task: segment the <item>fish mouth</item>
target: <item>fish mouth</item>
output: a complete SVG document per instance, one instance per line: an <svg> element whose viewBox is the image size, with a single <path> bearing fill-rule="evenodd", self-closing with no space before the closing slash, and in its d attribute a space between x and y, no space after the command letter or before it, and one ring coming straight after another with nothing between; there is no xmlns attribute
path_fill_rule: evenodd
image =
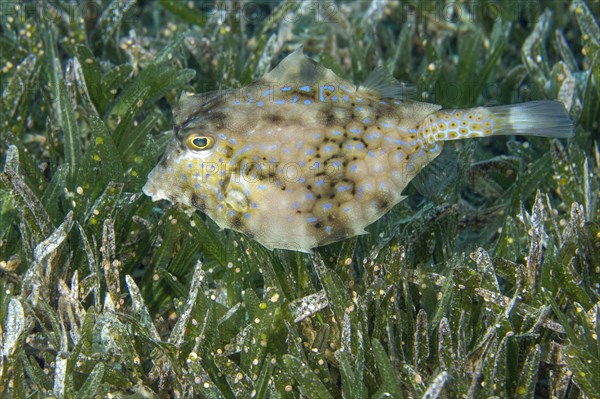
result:
<svg viewBox="0 0 600 399"><path fill-rule="evenodd" d="M153 181L148 180L142 188L142 192L146 195L150 197L154 201L158 200L153 197L155 197L157 192L157 188Z"/></svg>
<svg viewBox="0 0 600 399"><path fill-rule="evenodd" d="M142 192L146 195L150 197L153 201L157 201L163 198L158 194L159 190L155 182L149 179L142 188Z"/></svg>
<svg viewBox="0 0 600 399"><path fill-rule="evenodd" d="M155 167L155 169L151 171L145 184L142 188L142 192L146 195L150 197L154 201L158 201L162 199L166 199L164 192L159 181L157 181L156 176L157 172Z"/></svg>

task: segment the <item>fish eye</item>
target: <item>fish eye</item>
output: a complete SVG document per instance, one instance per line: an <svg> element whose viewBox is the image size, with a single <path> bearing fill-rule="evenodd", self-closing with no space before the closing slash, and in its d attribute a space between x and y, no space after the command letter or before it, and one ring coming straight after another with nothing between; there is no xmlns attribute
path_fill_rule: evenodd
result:
<svg viewBox="0 0 600 399"><path fill-rule="evenodd" d="M186 141L188 148L194 151L206 150L212 147L214 143L213 137L197 134L193 134L188 137Z"/></svg>

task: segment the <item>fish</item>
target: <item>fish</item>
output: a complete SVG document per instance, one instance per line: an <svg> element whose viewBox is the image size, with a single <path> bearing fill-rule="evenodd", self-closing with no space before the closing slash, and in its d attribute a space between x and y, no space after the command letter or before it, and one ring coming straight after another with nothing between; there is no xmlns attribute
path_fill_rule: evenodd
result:
<svg viewBox="0 0 600 399"><path fill-rule="evenodd" d="M184 92L173 110L173 137L162 158L150 173L142 191L154 201L163 200L203 212L221 228L241 232L268 248L310 252L314 248L366 233L365 228L380 218L406 197L401 192L429 164L435 164L446 141L503 135L543 136L554 138L573 137L573 123L561 102L548 100L534 101L519 104L463 109L442 109L439 105L416 101L409 98L410 87L395 80L384 67L376 68L362 84L356 85L315 62L300 48L287 56L273 69L246 87L196 94Z"/></svg>

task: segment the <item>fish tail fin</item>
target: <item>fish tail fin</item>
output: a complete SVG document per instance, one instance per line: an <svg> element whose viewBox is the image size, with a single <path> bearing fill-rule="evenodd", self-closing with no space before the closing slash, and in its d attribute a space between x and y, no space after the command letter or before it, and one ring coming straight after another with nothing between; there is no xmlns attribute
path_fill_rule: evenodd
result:
<svg viewBox="0 0 600 399"><path fill-rule="evenodd" d="M493 135L515 135L540 136L558 138L569 138L574 136L573 123L561 102L555 101L532 101L519 104L489 107L483 107L461 110L441 110L428 116L420 127L420 132L427 143L431 144L437 141L455 140L473 137L485 137Z"/></svg>

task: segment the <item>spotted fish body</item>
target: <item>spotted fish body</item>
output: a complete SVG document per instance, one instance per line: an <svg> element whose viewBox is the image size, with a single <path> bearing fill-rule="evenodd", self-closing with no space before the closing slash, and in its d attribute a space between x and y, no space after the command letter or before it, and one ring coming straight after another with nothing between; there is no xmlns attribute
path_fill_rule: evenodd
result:
<svg viewBox="0 0 600 399"><path fill-rule="evenodd" d="M154 200L164 199L198 209L208 215L221 227L243 232L269 248L281 248L302 251L364 233L364 228L378 219L404 198L401 193L417 173L440 154L444 141L502 134L521 134L563 137L572 136L572 124L560 102L540 101L517 105L463 110L440 110L440 106L403 99L402 87L381 69L376 70L363 85L358 87L320 66L297 50L282 61L276 68L248 87L198 95L183 95L174 113L174 137L161 161L150 174L143 191Z"/></svg>

